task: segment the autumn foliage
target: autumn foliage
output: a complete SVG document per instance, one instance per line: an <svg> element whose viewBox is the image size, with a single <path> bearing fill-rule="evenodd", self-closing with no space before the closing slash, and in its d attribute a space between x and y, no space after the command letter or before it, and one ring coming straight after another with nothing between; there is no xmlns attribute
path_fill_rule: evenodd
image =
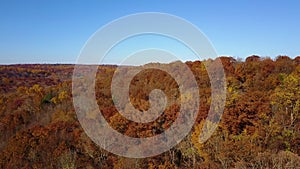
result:
<svg viewBox="0 0 300 169"><path fill-rule="evenodd" d="M204 64L209 62L213 65L213 60L186 62L194 75L199 87L200 105L196 122L192 130L185 139L172 149L158 156L142 159L130 159L111 154L95 144L85 133L78 121L72 101L72 76L74 65L4 65L0 67L0 168L132 168L147 168L151 169L174 168L290 168L296 168L300 166L300 63L299 57L292 59L286 56L279 56L274 60L257 56L250 56L243 62L230 57L220 57L225 70L227 86L227 96L225 109L220 123L210 139L203 143L199 143L199 136L210 107L211 97L210 80ZM193 98L189 96L180 97L179 87L175 80L165 72L153 69L142 71L131 81L129 94L131 103L137 110L144 111L149 109L149 94L154 89L161 89L166 95L168 102L167 107L161 116L154 121L144 124L131 121L119 114L114 104L117 100L111 95L111 86L112 78L117 67L110 65L103 65L98 67L96 86L96 96L98 105L103 115L112 128L125 135L138 138L154 136L169 128L177 117L180 109L180 102L190 102ZM100 117L96 112L91 114L84 120L91 124ZM163 65L172 71L181 71L177 66L178 62ZM183 124L185 119L180 119ZM211 125L216 125L211 120Z"/></svg>

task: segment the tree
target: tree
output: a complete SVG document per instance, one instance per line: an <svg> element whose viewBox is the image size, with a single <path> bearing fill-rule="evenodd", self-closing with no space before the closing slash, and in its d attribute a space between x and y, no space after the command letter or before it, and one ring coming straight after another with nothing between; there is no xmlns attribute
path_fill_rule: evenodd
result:
<svg viewBox="0 0 300 169"><path fill-rule="evenodd" d="M275 89L275 92L272 98L273 98L272 105L276 107L276 111L278 111L282 113L284 112L288 117L289 115L289 124L285 124L283 125L288 125L291 127L293 126L296 120L298 120L300 112L300 75L297 71L285 77L283 81L282 85L281 85Z"/></svg>

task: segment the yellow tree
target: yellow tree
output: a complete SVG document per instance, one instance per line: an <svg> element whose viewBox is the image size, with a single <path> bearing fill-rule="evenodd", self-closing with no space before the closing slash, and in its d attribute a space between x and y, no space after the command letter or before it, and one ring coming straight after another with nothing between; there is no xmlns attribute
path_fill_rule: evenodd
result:
<svg viewBox="0 0 300 169"><path fill-rule="evenodd" d="M272 104L276 109L277 111L286 113L286 116L289 116L289 127L292 127L297 119L299 115L300 111L300 70L299 65L295 72L285 77L282 84L275 89L275 92L272 98Z"/></svg>
<svg viewBox="0 0 300 169"><path fill-rule="evenodd" d="M282 146L283 144L285 149L293 151L298 151L297 147L291 146L295 144L299 144L299 139L300 137L298 132L300 128L300 122L299 124L300 118L300 65L294 71L294 72L289 75L283 76L282 84L275 89L275 93L271 96L274 116L272 117L277 124L281 127L280 132L280 136ZM275 143L280 142L278 138Z"/></svg>

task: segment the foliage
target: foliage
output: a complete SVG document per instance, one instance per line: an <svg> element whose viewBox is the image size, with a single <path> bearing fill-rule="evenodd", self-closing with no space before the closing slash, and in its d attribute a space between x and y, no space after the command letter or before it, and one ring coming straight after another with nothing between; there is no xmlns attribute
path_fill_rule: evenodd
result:
<svg viewBox="0 0 300 169"><path fill-rule="evenodd" d="M130 159L119 157L100 148L86 135L78 122L72 100L72 76L74 65L0 65L0 168L144 168L271 168L296 168L300 166L300 67L299 57L292 59L286 56L279 56L274 60L257 56L249 56L245 62L238 61L231 57L219 57L224 67L227 83L227 95L226 106L220 124L209 121L207 126L216 126L216 130L206 142L200 144L199 137L201 132L210 130L202 128L209 109L211 100L210 80L205 67L204 62L214 68L213 60L196 61L186 63L192 71L199 86L200 104L197 119L193 129L183 141L169 151L157 156L144 159ZM99 108L107 121L114 129L123 134L133 137L150 137L161 133L172 125L180 110L180 103L187 103L188 111L193 105L193 98L189 95L180 96L179 87L173 77L163 71L150 69L141 72L134 77L130 84L129 99L133 106L142 113L150 108L149 95L153 89L161 89L166 95L168 102L167 106L162 115L154 121L144 124L133 122L120 115L113 103L118 101L111 93L111 81L117 66L103 65L98 68L96 83L96 97ZM168 70L180 74L179 61L163 65ZM88 122L98 120L100 115L96 110L84 119ZM184 124L187 119L183 118L178 121ZM126 72L135 67L128 66Z"/></svg>

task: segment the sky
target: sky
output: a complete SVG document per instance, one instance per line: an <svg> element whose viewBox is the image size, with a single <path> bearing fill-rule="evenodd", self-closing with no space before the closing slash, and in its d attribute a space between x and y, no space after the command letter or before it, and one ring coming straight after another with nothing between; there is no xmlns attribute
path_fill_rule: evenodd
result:
<svg viewBox="0 0 300 169"><path fill-rule="evenodd" d="M161 0L153 0L149 1L143 0L99 0L95 1L73 0L28 0L24 1L8 0L1 0L0 5L0 64L46 63L75 63L79 55L81 50L91 36L99 29L105 25L119 18L124 16L141 12L160 12L175 15L184 19L190 22L196 26L203 32L213 45L220 56L231 56L235 58L245 58L251 55L256 55L274 58L279 55L287 55L293 58L300 55L300 1L294 0L274 0L270 1L256 0L218 0L203 1ZM118 54L120 55L125 54L119 51L115 51L109 58L105 60L108 63L114 63ZM150 38L148 37L140 42L142 42ZM189 60L188 56L185 60Z"/></svg>

